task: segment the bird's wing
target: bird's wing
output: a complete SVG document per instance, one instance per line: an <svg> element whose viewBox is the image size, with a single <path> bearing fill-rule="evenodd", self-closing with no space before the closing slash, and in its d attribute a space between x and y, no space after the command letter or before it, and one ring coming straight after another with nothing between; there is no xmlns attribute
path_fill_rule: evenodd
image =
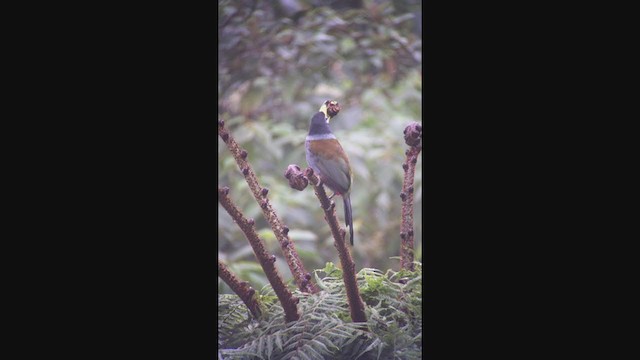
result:
<svg viewBox="0 0 640 360"><path fill-rule="evenodd" d="M351 176L349 162L344 151L339 142L335 139L308 141L306 145L307 147L307 160L310 166L319 173L319 175L325 184L333 190L341 194L345 194L349 191L351 183Z"/></svg>
<svg viewBox="0 0 640 360"><path fill-rule="evenodd" d="M345 162L340 160L319 160L317 163L318 170L320 171L321 177L331 188L341 194L344 194L348 192L350 188L351 182L348 169L345 165Z"/></svg>

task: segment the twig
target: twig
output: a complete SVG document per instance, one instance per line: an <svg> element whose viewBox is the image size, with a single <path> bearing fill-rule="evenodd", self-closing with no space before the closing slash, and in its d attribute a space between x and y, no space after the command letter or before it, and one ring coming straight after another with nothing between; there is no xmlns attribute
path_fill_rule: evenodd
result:
<svg viewBox="0 0 640 360"><path fill-rule="evenodd" d="M419 123L415 122L408 125L404 130L405 142L411 147L406 152L407 160L403 163L404 175L403 188L400 194L402 201L401 224L400 232L401 242L401 268L414 271L414 241L413 218L413 207L414 189L413 185L417 160L419 154L422 149L421 141L422 135L422 127Z"/></svg>
<svg viewBox="0 0 640 360"><path fill-rule="evenodd" d="M254 228L255 220L245 218L240 210L233 203L228 195L229 191L228 187L218 188L218 198L220 203L231 216L241 229L250 243L254 251L256 257L260 263L272 287L283 307L287 321L294 321L299 319L299 314L296 305L299 301L289 290L276 268L274 264L276 260L275 255L271 255L267 252L263 242L256 233Z"/></svg>
<svg viewBox="0 0 640 360"><path fill-rule="evenodd" d="M272 207L267 197L268 189L261 187L254 172L246 159L248 155L247 151L242 149L224 126L224 120L218 120L218 134L226 144L237 163L254 197L260 206L265 217L269 223L275 235L279 242L284 254L288 265L292 273L295 283L302 292L316 293L320 290L310 281L311 275L304 267L295 248L294 244L288 237L289 228L283 224Z"/></svg>
<svg viewBox="0 0 640 360"><path fill-rule="evenodd" d="M244 281L240 281L228 268L225 264L218 259L218 268L219 276L224 282L228 284L233 291L238 295L248 308L255 319L260 319L261 315L260 303L255 295L255 290L249 286L249 283Z"/></svg>
<svg viewBox="0 0 640 360"><path fill-rule="evenodd" d="M346 230L340 227L336 214L335 207L335 203L328 198L320 180L313 172L313 169L308 168L303 175L313 185L314 191L320 202L322 208L325 214L325 219L329 225L334 239L334 245L338 252L343 271L343 278L350 310L352 321L365 323L367 321L364 309L364 302L360 296L357 284L355 270L355 264L352 258L345 240L346 234ZM289 165L286 176L289 180L291 187L300 190L305 189L307 180L300 181L302 174L298 165Z"/></svg>

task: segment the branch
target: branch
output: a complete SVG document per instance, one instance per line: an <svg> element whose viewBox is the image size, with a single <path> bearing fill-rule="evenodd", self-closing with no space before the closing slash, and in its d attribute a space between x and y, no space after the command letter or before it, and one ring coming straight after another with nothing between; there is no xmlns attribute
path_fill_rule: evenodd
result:
<svg viewBox="0 0 640 360"><path fill-rule="evenodd" d="M406 127L404 131L405 141L410 147L406 152L407 160L403 163L404 175L403 188L400 194L402 201L401 226L400 232L401 242L401 268L414 271L414 241L413 218L413 201L414 189L413 185L417 160L419 154L422 149L421 141L422 139L422 127L418 122L413 122Z"/></svg>
<svg viewBox="0 0 640 360"><path fill-rule="evenodd" d="M220 203L231 216L241 229L250 243L258 260L283 307L285 314L286 322L294 321L299 319L299 315L296 304L299 302L299 298L294 297L287 287L277 270L274 264L276 260L275 255L269 255L265 248L264 244L255 231L254 225L255 221L252 219L246 219L240 210L236 207L228 196L229 188L218 188L218 198Z"/></svg>
<svg viewBox="0 0 640 360"><path fill-rule="evenodd" d="M345 240L346 234L346 230L341 228L336 216L335 203L328 198L324 188L318 177L314 174L313 169L309 168L303 174L297 165L289 165L285 176L289 181L291 187L301 191L306 187L308 182L312 184L315 192L325 213L325 219L329 225L334 239L334 245L338 251L339 256L343 271L343 278L350 310L352 321L365 323L367 321L364 309L364 303L361 299L357 285L355 269L355 264L352 258Z"/></svg>
<svg viewBox="0 0 640 360"><path fill-rule="evenodd" d="M228 268L225 264L218 259L218 266L219 276L241 299L249 309L255 319L260 319L261 315L260 303L255 295L255 290L251 288L248 282L239 280Z"/></svg>
<svg viewBox="0 0 640 360"><path fill-rule="evenodd" d="M246 150L241 149L228 130L224 128L224 120L218 120L218 134L226 144L237 163L254 197L260 206L265 217L269 223L275 235L279 242L284 254L288 265L292 273L295 283L302 292L312 293L316 293L320 290L310 280L312 275L307 272L302 263L296 250L294 244L288 237L289 228L284 225L278 217L271 205L267 197L268 189L261 187L254 172L246 159L248 154Z"/></svg>

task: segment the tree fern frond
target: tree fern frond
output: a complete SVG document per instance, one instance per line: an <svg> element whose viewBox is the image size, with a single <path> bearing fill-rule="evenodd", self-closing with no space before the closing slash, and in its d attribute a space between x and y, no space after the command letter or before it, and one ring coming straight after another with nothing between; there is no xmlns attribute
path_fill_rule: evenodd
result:
<svg viewBox="0 0 640 360"><path fill-rule="evenodd" d="M234 295L219 297L218 326L219 331L218 342L223 349L219 352L226 359L268 359L272 360L295 359L369 360L374 359L420 359L422 355L422 308L422 277L419 271L410 272L405 270L398 272L365 268L358 272L358 283L367 305L365 309L369 320L366 324L350 322L349 310L342 279L329 276L321 277L319 272L326 270L333 274L340 271L327 264L324 270L314 270L318 286L324 290L316 294L303 293L293 290L295 296L299 298L300 320L289 323L285 323L283 310L276 297L271 298L272 290L268 285L259 291L268 315L259 321L253 319L242 302ZM362 331L363 324L372 331ZM421 265L416 265L416 269L421 269Z"/></svg>

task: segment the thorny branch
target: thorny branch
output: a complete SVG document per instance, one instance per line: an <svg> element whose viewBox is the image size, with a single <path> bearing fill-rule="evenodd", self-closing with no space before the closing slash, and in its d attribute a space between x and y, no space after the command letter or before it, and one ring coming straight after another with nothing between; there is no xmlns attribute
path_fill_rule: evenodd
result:
<svg viewBox="0 0 640 360"><path fill-rule="evenodd" d="M272 287L284 309L286 322L298 320L300 316L296 305L300 300L292 295L276 268L274 264L276 260L275 255L269 255L265 247L264 242L260 239L255 230L255 221L244 217L241 211L233 203L229 196L229 187L218 188L218 198L220 203L231 216L241 229L249 241L254 251L256 257L260 263Z"/></svg>
<svg viewBox="0 0 640 360"><path fill-rule="evenodd" d="M422 149L422 127L418 122L413 122L406 127L404 131L405 141L410 147L406 152L406 160L403 164L404 174L404 178L402 190L400 194L402 201L401 224L400 234L401 240L401 268L414 271L414 240L413 217L414 180L416 163L419 154Z"/></svg>
<svg viewBox="0 0 640 360"><path fill-rule="evenodd" d="M295 283L302 292L312 293L316 293L320 290L311 282L311 275L304 267L295 248L294 244L288 237L289 228L283 224L272 207L267 197L269 189L261 187L253 170L247 160L248 152L240 147L230 133L224 126L224 120L218 120L218 134L226 144L237 163L254 197L260 206L265 217L269 223L275 235L279 242L284 254L288 265L292 273Z"/></svg>
<svg viewBox="0 0 640 360"><path fill-rule="evenodd" d="M225 264L218 259L218 270L219 276L241 299L249 309L255 319L260 319L262 313L260 307L259 301L255 295L255 290L245 281L240 281L228 268Z"/></svg>
<svg viewBox="0 0 640 360"><path fill-rule="evenodd" d="M306 187L308 182L312 184L315 192L325 213L325 219L329 225L334 239L334 245L338 251L343 271L343 278L350 310L352 321L365 323L367 321L364 309L364 302L360 296L356 281L355 264L352 258L345 240L346 234L346 230L340 227L336 214L335 207L335 203L328 198L320 180L313 172L313 169L309 168L303 174L297 165L289 165L285 176L289 181L291 187L301 191Z"/></svg>

